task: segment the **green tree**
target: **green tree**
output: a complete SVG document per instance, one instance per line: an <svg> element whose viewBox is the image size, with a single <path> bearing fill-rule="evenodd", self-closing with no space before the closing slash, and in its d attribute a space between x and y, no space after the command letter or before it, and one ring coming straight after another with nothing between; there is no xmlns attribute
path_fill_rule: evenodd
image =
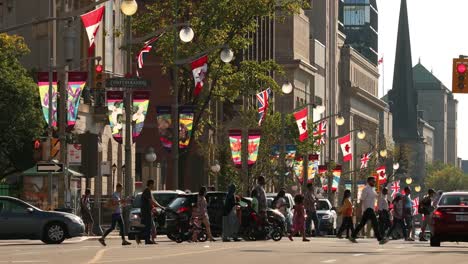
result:
<svg viewBox="0 0 468 264"><path fill-rule="evenodd" d="M32 140L42 133L45 124L41 114L41 106L38 99L37 86L19 61L21 57L30 52L22 37L4 34L0 34L0 139L0 181L6 176L25 169L33 165L32 155L33 151Z"/></svg>
<svg viewBox="0 0 468 264"><path fill-rule="evenodd" d="M451 191L460 190L464 190L468 189L468 175L464 174L462 170L453 166L444 164L439 162L433 163L435 164L430 164L427 168L427 176L425 180L425 186L428 188L432 188L436 190Z"/></svg>

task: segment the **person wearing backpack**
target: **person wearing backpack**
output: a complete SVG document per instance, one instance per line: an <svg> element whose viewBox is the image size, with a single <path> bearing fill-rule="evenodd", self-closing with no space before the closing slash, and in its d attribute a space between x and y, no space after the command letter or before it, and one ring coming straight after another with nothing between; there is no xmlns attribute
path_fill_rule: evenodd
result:
<svg viewBox="0 0 468 264"><path fill-rule="evenodd" d="M423 220L421 228L421 232L419 237L420 241L424 241L423 242L427 241L424 234L430 222L432 215L433 210L434 212L436 194L434 190L429 188L428 193L421 201L418 208L419 212L423 215Z"/></svg>

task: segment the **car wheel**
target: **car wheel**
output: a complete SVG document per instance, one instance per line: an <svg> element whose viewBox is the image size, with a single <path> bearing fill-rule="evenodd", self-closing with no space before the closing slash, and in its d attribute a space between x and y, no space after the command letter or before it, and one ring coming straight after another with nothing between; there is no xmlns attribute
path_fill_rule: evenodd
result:
<svg viewBox="0 0 468 264"><path fill-rule="evenodd" d="M441 243L440 240L434 237L431 237L430 242L430 246L433 247L440 247Z"/></svg>
<svg viewBox="0 0 468 264"><path fill-rule="evenodd" d="M203 242L207 241L207 235L205 231L206 230L202 230L198 235L198 238L197 238L199 242Z"/></svg>
<svg viewBox="0 0 468 264"><path fill-rule="evenodd" d="M64 225L61 223L50 223L45 227L44 232L44 237L42 241L47 244L59 244L63 242L65 240L66 232Z"/></svg>
<svg viewBox="0 0 468 264"><path fill-rule="evenodd" d="M276 241L280 241L282 238L282 229L278 228L275 228L272 233L271 236L272 240Z"/></svg>

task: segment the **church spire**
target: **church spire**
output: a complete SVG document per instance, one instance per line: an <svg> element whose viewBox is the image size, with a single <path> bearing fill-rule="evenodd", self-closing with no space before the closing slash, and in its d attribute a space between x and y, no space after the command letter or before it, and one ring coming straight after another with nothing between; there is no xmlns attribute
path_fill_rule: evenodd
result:
<svg viewBox="0 0 468 264"><path fill-rule="evenodd" d="M417 111L417 99L416 92L413 86L412 59L408 17L407 6L406 0L402 0L401 3L398 31L395 62L393 84L392 90L389 95L391 103L391 111L393 115L393 132L394 140L399 143L410 140L417 140L419 137L417 126L418 122Z"/></svg>

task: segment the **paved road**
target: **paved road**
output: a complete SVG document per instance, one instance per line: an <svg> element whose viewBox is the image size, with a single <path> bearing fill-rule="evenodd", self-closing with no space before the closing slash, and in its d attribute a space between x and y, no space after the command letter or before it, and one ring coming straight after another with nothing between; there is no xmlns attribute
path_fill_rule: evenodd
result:
<svg viewBox="0 0 468 264"><path fill-rule="evenodd" d="M359 264L370 263L374 264L411 263L466 263L468 252L468 244L445 243L441 248L432 248L427 244L415 242L392 241L383 246L378 245L375 240L359 240L359 244L352 244L348 241L328 238L317 238L306 244L299 240L292 242L286 239L279 242L267 241L221 243L223 242L189 244L189 243L178 244L164 240L160 240L158 245L150 246L138 246L134 245L123 248L118 239L108 240L108 247L101 247L97 241L84 241L76 240L53 246L32 242L16 241L5 243L0 241L0 263L58 263L62 264L121 263L151 263L192 264L203 263L240 264L238 263L275 264L334 263Z"/></svg>

